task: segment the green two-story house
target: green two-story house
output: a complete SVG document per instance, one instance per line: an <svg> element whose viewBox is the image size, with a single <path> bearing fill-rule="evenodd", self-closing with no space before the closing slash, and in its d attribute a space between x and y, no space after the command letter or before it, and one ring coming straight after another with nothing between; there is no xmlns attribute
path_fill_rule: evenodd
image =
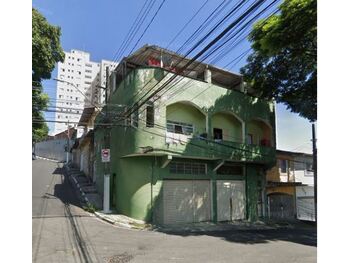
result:
<svg viewBox="0 0 350 263"><path fill-rule="evenodd" d="M177 70L191 60L170 51L154 46L146 45L131 55L123 59L112 73L108 81L107 104L96 120L94 136L96 160L94 166L97 188L102 193L106 166L101 161L101 149L110 147L111 157L109 171L111 175L111 206L119 213L138 219L160 224L185 223L207 221L256 220L265 214L264 193L266 172L275 162L275 112L273 102L260 99L253 95L253 91L246 89L242 82L242 76L216 67L198 62L191 63L185 70ZM164 88L150 96L159 86Z"/></svg>

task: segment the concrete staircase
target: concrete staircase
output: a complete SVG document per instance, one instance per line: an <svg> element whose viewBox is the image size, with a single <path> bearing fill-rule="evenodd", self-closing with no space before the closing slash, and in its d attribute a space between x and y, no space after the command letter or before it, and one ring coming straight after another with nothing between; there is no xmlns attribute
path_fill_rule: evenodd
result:
<svg viewBox="0 0 350 263"><path fill-rule="evenodd" d="M86 175L81 171L78 168L67 165L66 169L69 179L76 189L80 192L82 200L88 204L91 204L98 210L102 209L103 205L103 201L101 196L100 195L97 191L96 187Z"/></svg>

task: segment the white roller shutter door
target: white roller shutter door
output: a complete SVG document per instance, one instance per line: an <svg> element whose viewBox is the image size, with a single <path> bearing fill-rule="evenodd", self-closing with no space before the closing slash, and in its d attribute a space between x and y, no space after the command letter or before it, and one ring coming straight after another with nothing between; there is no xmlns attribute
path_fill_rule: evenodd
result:
<svg viewBox="0 0 350 263"><path fill-rule="evenodd" d="M194 216L194 222L197 222L210 221L210 185L209 181L201 181L197 180L199 181L193 181L193 194Z"/></svg>
<svg viewBox="0 0 350 263"><path fill-rule="evenodd" d="M244 181L222 180L217 180L217 211L218 221L223 221L240 220L245 218L245 188Z"/></svg>
<svg viewBox="0 0 350 263"><path fill-rule="evenodd" d="M163 194L164 216L164 224L190 223L194 222L209 221L210 219L210 181L206 180L165 180L163 183Z"/></svg>
<svg viewBox="0 0 350 263"><path fill-rule="evenodd" d="M314 196L314 190L313 186L297 186L296 189L296 198L297 214L297 218L300 220L315 221Z"/></svg>

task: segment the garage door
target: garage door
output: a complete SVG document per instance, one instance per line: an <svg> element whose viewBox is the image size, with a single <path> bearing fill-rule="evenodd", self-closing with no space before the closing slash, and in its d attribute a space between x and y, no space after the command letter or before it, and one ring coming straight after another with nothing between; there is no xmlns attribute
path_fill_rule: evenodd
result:
<svg viewBox="0 0 350 263"><path fill-rule="evenodd" d="M210 181L206 180L169 180L163 182L163 194L164 216L164 224L189 223L195 222L210 221Z"/></svg>
<svg viewBox="0 0 350 263"><path fill-rule="evenodd" d="M314 190L313 186L297 186L296 189L296 195L297 219L302 220L315 221L315 217L314 196Z"/></svg>
<svg viewBox="0 0 350 263"><path fill-rule="evenodd" d="M284 194L271 194L268 196L269 208L269 212L270 218L281 219L293 219L294 217L294 200L292 195Z"/></svg>
<svg viewBox="0 0 350 263"><path fill-rule="evenodd" d="M297 202L297 218L300 220L315 221L314 197L312 196L303 196L301 197L297 197L296 204Z"/></svg>
<svg viewBox="0 0 350 263"><path fill-rule="evenodd" d="M222 180L217 180L217 205L218 221L225 221L240 220L245 218L245 192L244 181Z"/></svg>

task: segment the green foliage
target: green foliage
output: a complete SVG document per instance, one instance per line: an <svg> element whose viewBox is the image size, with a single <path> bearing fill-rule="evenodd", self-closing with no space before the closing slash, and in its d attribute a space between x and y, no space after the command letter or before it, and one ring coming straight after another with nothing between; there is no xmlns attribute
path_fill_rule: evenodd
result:
<svg viewBox="0 0 350 263"><path fill-rule="evenodd" d="M93 213L96 211L96 207L92 204L91 203L87 203L87 205L82 207L84 208L83 209L88 212Z"/></svg>
<svg viewBox="0 0 350 263"><path fill-rule="evenodd" d="M54 26L50 25L47 21L36 9L32 8L32 77L33 81L40 81L43 79L51 79L51 73L55 67L55 62L63 61L64 57L64 53L60 44L60 39L61 31L59 27Z"/></svg>
<svg viewBox="0 0 350 263"><path fill-rule="evenodd" d="M64 53L60 44L60 34L61 36L60 28L50 25L47 21L36 9L32 8L32 118L36 120L32 125L32 140L35 142L43 139L47 136L48 128L46 123L39 121L44 121L44 117L42 111L46 109L49 101L48 95L43 93L42 92L42 88L41 81L44 79L49 79L56 63L64 60Z"/></svg>
<svg viewBox="0 0 350 263"><path fill-rule="evenodd" d="M35 143L36 142L43 140L47 135L49 130L47 125L44 121L44 117L42 111L46 109L49 101L49 98L47 94L43 93L42 92L42 87L40 86L35 87L33 84L32 95L32 118L37 121L32 123L32 139Z"/></svg>
<svg viewBox="0 0 350 263"><path fill-rule="evenodd" d="M288 109L311 121L317 120L317 5L316 0L285 0L280 7L280 14L274 15L268 19L257 22L249 36L254 52L248 58L248 64L240 69L245 81L263 97L270 99L274 99L278 102L286 104Z"/></svg>

